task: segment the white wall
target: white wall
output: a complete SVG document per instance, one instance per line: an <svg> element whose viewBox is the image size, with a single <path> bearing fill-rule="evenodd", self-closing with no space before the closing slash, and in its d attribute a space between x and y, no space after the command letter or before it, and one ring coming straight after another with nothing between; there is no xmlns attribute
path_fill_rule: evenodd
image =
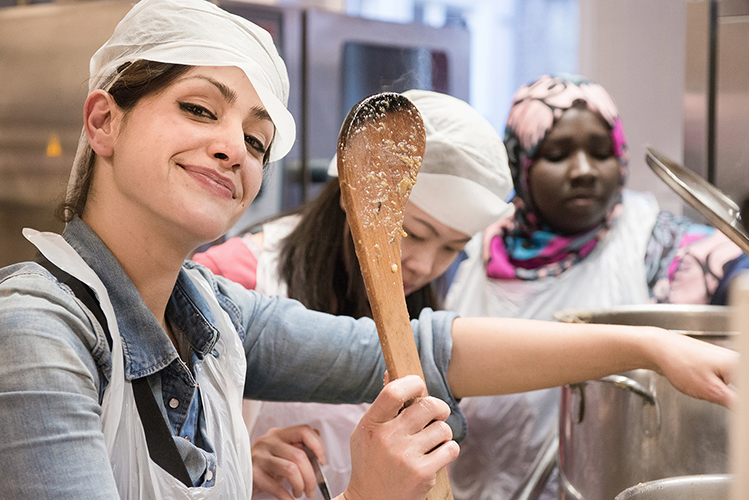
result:
<svg viewBox="0 0 749 500"><path fill-rule="evenodd" d="M684 147L683 100L685 85L686 29L686 0L633 0L621 1L599 0L580 0L580 73L602 84L613 97L619 109L630 149L630 178L627 185L634 190L654 192L663 208L681 214L683 205L681 199L651 171L644 160L645 144L650 144L678 162L682 162Z"/></svg>

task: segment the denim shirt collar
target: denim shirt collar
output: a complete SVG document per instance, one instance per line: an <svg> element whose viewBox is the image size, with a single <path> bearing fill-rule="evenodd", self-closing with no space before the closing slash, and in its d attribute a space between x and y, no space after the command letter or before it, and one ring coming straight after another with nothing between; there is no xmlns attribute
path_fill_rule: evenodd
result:
<svg viewBox="0 0 749 500"><path fill-rule="evenodd" d="M150 375L161 370L180 357L166 333L146 305L138 291L119 263L94 231L76 216L65 228L62 236L77 252L99 277L106 288L115 312L123 346L125 378L131 380ZM200 360L213 349L219 334L213 325L213 317L207 304L183 268L180 272L165 312L173 326L182 332Z"/></svg>

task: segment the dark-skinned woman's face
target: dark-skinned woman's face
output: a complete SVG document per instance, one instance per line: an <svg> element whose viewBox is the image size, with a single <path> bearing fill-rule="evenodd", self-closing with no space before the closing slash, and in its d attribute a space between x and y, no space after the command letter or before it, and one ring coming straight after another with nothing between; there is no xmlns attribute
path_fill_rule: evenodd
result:
<svg viewBox="0 0 749 500"><path fill-rule="evenodd" d="M529 175L529 191L538 216L556 232L569 235L581 233L596 226L604 220L608 210L614 204L621 181L620 161L614 152L614 144L609 128L601 117L585 108L571 108L563 114L541 144L533 160Z"/></svg>

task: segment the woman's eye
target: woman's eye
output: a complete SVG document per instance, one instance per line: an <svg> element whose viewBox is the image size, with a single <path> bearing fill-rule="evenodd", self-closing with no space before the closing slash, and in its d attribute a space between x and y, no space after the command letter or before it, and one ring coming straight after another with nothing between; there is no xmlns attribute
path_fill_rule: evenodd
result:
<svg viewBox="0 0 749 500"><path fill-rule="evenodd" d="M613 156L613 153L609 151L605 151L607 152L597 152L593 154L593 157L598 160L605 160Z"/></svg>
<svg viewBox="0 0 749 500"><path fill-rule="evenodd" d="M591 154L592 157L598 160L605 160L615 155L612 147L606 147L604 148L599 148L592 151Z"/></svg>
<svg viewBox="0 0 749 500"><path fill-rule="evenodd" d="M549 162L553 163L557 163L565 160L568 156L567 152L561 151L551 151L543 154L543 159Z"/></svg>
<svg viewBox="0 0 749 500"><path fill-rule="evenodd" d="M444 246L443 251L446 255L457 255L463 249L461 248L445 247Z"/></svg>
<svg viewBox="0 0 749 500"><path fill-rule="evenodd" d="M216 119L215 115L206 108L200 105L190 103L186 102L180 102L179 105L180 109L195 116L208 118L212 119Z"/></svg>
<svg viewBox="0 0 749 500"><path fill-rule="evenodd" d="M244 135L245 141L250 148L254 150L261 155L264 155L266 152L266 148L262 142L254 136L250 135Z"/></svg>
<svg viewBox="0 0 749 500"><path fill-rule="evenodd" d="M591 139L588 149L592 157L598 160L605 160L615 155L613 142L611 138L607 136L602 137L596 136Z"/></svg>

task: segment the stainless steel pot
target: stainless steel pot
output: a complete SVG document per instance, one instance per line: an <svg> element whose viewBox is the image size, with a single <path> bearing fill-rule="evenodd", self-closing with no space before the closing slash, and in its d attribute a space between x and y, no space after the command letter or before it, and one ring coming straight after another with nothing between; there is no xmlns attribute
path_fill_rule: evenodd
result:
<svg viewBox="0 0 749 500"><path fill-rule="evenodd" d="M729 500L729 492L731 481L731 475L699 475L697 476L686 476L663 479L637 485L629 488L616 496L615 500Z"/></svg>
<svg viewBox="0 0 749 500"><path fill-rule="evenodd" d="M604 500L613 498L628 487L657 479L687 475L728 473L728 432L729 412L721 406L687 397L675 389L665 378L650 370L636 370L630 372L563 388L560 412L560 498L564 500ZM730 308L722 306L647 305L632 307L621 307L598 311L564 311L556 314L560 321L662 327L730 348L734 334L730 332Z"/></svg>

